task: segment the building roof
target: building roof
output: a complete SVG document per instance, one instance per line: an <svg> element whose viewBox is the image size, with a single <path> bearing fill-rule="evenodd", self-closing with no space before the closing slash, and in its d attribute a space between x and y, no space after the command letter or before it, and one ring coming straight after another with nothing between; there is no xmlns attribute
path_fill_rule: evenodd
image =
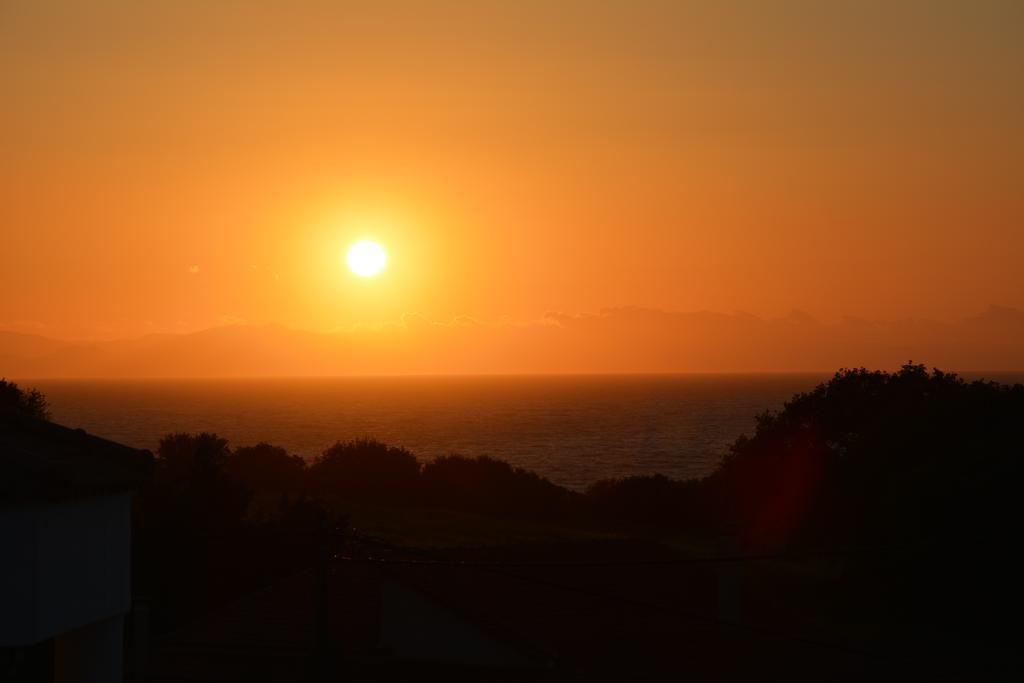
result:
<svg viewBox="0 0 1024 683"><path fill-rule="evenodd" d="M153 468L153 456L149 451L136 449L91 435L80 429L72 429L50 422L10 412L0 412L0 506L41 501L53 501L109 494L133 490L149 477Z"/></svg>

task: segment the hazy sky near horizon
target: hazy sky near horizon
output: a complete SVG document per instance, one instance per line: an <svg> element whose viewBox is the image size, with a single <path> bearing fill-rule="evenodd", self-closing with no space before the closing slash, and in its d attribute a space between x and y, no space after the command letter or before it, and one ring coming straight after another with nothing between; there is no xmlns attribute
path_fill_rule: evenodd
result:
<svg viewBox="0 0 1024 683"><path fill-rule="evenodd" d="M959 318L995 305L1024 308L1024 4L1018 0L843 2L602 1L242 2L0 2L0 232L0 327L61 337L103 338L200 329L232 320L326 331L363 322L395 321L411 311L430 319L537 320L550 310L572 314L630 305L671 310L743 311L769 317L797 308L823 318ZM380 240L389 254L388 268L377 278L358 280L342 266L345 248L362 236Z"/></svg>

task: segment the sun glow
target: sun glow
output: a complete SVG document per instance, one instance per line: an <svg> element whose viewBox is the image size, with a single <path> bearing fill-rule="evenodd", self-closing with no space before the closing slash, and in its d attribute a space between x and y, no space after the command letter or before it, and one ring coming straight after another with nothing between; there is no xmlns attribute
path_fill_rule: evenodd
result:
<svg viewBox="0 0 1024 683"><path fill-rule="evenodd" d="M371 277L377 275L384 269L387 259L386 251L377 243L370 240L361 240L352 245L347 252L346 261L349 268L354 274L360 277Z"/></svg>

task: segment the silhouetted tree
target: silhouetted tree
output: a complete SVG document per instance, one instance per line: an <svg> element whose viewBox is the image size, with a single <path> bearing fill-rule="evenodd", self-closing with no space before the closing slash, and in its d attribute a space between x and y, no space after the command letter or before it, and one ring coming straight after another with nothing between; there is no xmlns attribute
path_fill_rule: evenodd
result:
<svg viewBox="0 0 1024 683"><path fill-rule="evenodd" d="M1019 496L1024 415L1024 386L980 381L967 383L956 375L909 364L896 373L844 370L812 391L795 396L781 411L761 415L753 437L739 439L717 473L701 484L707 503L703 516L711 527L733 523L745 530L748 547L836 546L859 550L847 561L846 575L866 597L878 597L892 610L898 606L917 620L937 619L955 627L992 625L1000 609L1009 614L1020 606L1016 586L1022 566L1011 540L1020 536Z"/></svg>
<svg viewBox="0 0 1024 683"><path fill-rule="evenodd" d="M44 420L49 420L51 415L48 404L44 395L36 389L23 390L15 383L0 378L0 411L14 412Z"/></svg>
<svg viewBox="0 0 1024 683"><path fill-rule="evenodd" d="M346 442L338 442L319 455L309 469L310 489L318 495L327 496L338 496L354 500L365 500L375 502L405 504L415 499L418 493L420 463L411 453L402 448L392 447L372 439L359 439Z"/></svg>
<svg viewBox="0 0 1024 683"><path fill-rule="evenodd" d="M304 491L304 479L306 472L306 463L302 458L290 454L283 448L262 442L253 446L239 447L227 458L224 466L227 474L241 483L255 495L265 497L279 497L283 495L291 497L301 496Z"/></svg>
<svg viewBox="0 0 1024 683"><path fill-rule="evenodd" d="M512 466L506 462L485 456L470 458L454 455L441 457L422 466L422 476L425 496L430 503L451 508L505 516L536 518L549 518L566 513L575 494L530 471Z"/></svg>
<svg viewBox="0 0 1024 683"><path fill-rule="evenodd" d="M162 438L157 449L155 483L157 496L168 505L179 523L193 522L212 527L234 526L242 519L250 494L241 483L229 477L225 469L230 456L227 440L210 433L191 434L175 433Z"/></svg>
<svg viewBox="0 0 1024 683"><path fill-rule="evenodd" d="M135 561L137 586L154 599L154 613L165 626L183 621L311 564L318 559L326 532L334 539L345 526L343 518L328 513L319 503L301 496L303 463L268 443L231 452L226 440L210 433L192 434L180 433L166 435L159 443L154 480L136 496ZM250 495L247 483L267 496L259 515L248 515Z"/></svg>
<svg viewBox="0 0 1024 683"><path fill-rule="evenodd" d="M760 416L754 437L739 439L711 481L726 517L744 525L756 540L771 543L804 536L834 536L841 531L848 540L897 543L922 537L940 519L962 515L957 503L969 495L968 483L987 479L987 472L1008 466L1007 459L1020 450L1020 425L1024 423L1024 387L982 382L967 383L956 375L909 364L896 373L844 370L812 391L795 396L781 411Z"/></svg>

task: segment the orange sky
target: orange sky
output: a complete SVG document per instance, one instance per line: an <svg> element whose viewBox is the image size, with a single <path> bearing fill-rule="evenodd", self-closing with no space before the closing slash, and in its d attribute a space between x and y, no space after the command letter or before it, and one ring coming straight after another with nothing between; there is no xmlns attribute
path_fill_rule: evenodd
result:
<svg viewBox="0 0 1024 683"><path fill-rule="evenodd" d="M0 2L0 231L0 329L87 340L200 330L227 322L280 323L299 329L329 332L363 322L397 321L412 311L429 320L537 321L552 310L575 316L628 305L676 311L707 310L777 316L798 308L824 319L962 318L995 305L1024 308L1024 40L1024 2L662 2L578 0L574 2L30 2ZM388 269L378 278L359 280L342 267L344 249L360 236L379 239L389 252Z"/></svg>

